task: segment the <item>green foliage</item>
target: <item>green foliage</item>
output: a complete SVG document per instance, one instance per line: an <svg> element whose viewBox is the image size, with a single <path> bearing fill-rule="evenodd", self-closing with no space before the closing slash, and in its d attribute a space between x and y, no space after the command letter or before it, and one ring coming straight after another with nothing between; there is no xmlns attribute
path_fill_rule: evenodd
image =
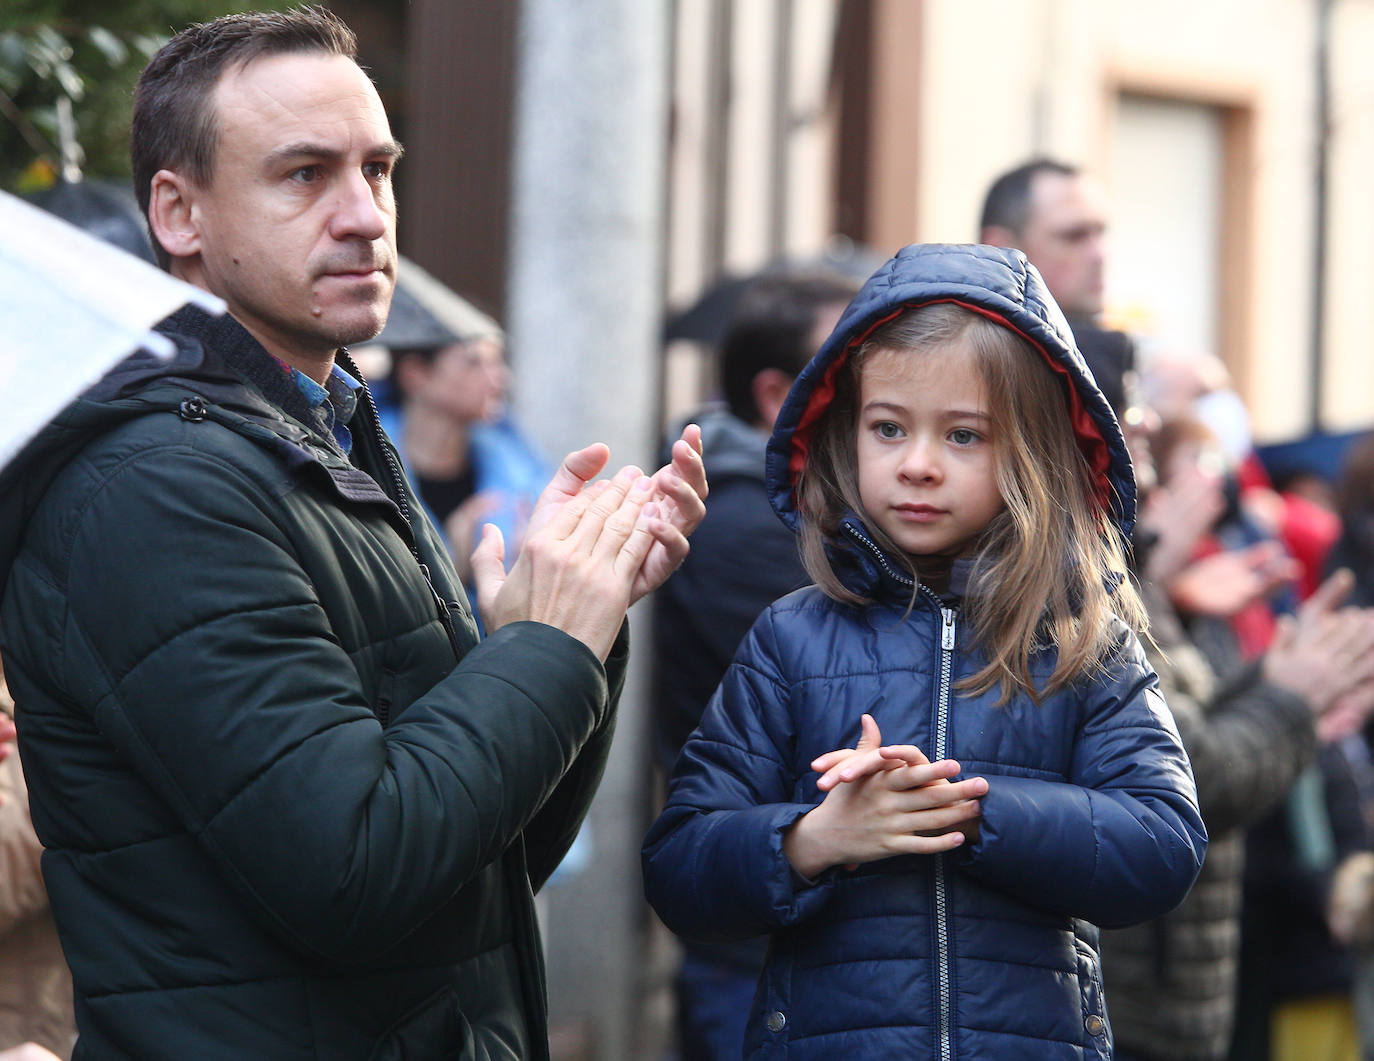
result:
<svg viewBox="0 0 1374 1061"><path fill-rule="evenodd" d="M127 137L133 87L147 58L179 27L234 11L289 6L272 0L126 0L113 4L106 0L6 0L0 7L0 187L16 191L34 190L52 182L62 170L64 142L69 145L67 156L86 176L123 177L129 174Z"/></svg>

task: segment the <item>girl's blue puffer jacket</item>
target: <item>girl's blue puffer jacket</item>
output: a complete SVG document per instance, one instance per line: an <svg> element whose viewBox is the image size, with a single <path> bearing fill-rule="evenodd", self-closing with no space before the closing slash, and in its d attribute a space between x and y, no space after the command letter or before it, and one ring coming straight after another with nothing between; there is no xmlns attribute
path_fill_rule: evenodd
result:
<svg viewBox="0 0 1374 1061"><path fill-rule="evenodd" d="M907 614L911 584L874 549L861 523L849 520L847 578L881 602L862 609L838 604L811 586L774 603L751 630L674 771L666 808L645 841L644 866L648 897L667 925L685 936L711 939L771 933L774 942L750 1018L745 1054L749 1059L928 1058L944 1061L1049 1061L1113 1056L1094 926L1119 926L1152 918L1181 902L1200 868L1206 843L1189 764L1140 646L1122 623L1113 632L1119 648L1106 674L1034 703L1020 695L999 708L996 694L969 696L950 687L982 667L985 658L967 639L958 610L923 588ZM827 387L834 365L877 324L910 304L952 299L1000 319L1032 342L1063 375L1077 432L1100 475L1101 495L1124 533L1134 515L1134 483L1121 435L1040 278L1019 252L983 247L909 246L869 281L793 388L769 446L769 488L779 514L793 525L792 471L805 441L811 399ZM793 874L781 847L786 829L821 800L811 759L857 742L863 712L873 714L887 743L912 743L989 781L978 840L949 854L900 857L827 872L811 884ZM1054 668L1051 650L1034 657L1033 672L1043 682Z"/></svg>

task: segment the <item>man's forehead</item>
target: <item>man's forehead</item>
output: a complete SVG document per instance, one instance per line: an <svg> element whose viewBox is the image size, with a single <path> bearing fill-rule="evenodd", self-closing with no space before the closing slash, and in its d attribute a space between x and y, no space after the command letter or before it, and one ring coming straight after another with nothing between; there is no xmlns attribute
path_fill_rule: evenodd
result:
<svg viewBox="0 0 1374 1061"><path fill-rule="evenodd" d="M371 131L379 142L391 142L389 123L374 84L356 63L345 56L315 52L270 54L251 58L227 69L216 85L213 96L220 132L241 128L251 132L267 133L296 126L310 127L325 133L333 123Z"/></svg>
<svg viewBox="0 0 1374 1061"><path fill-rule="evenodd" d="M1087 174L1066 174L1051 172L1043 172L1036 175L1031 186L1030 207L1027 225L1041 224L1054 226L1092 224L1105 226L1108 219L1106 191L1098 180Z"/></svg>

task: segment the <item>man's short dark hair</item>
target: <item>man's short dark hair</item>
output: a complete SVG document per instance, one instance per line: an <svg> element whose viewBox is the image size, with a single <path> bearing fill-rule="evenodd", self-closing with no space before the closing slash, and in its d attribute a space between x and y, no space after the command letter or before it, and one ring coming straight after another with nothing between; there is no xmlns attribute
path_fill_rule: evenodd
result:
<svg viewBox="0 0 1374 1061"><path fill-rule="evenodd" d="M1040 157L1029 161L1003 174L994 181L986 194L980 224L980 231L992 226L1003 227L1019 237L1024 233L1030 210L1031 186L1036 176L1046 173L1067 177L1075 177L1081 174L1077 167L1045 157Z"/></svg>
<svg viewBox="0 0 1374 1061"><path fill-rule="evenodd" d="M131 157L135 192L144 217L148 216L151 178L162 168L181 172L201 186L209 185L219 133L211 93L226 70L265 55L316 52L357 60L357 40L352 30L337 16L321 6L307 6L288 10L232 14L184 28L156 53L142 73L135 89L131 134ZM159 262L166 269L170 259L150 230L150 238Z"/></svg>
<svg viewBox="0 0 1374 1061"><path fill-rule="evenodd" d="M761 415L752 395L753 378L766 369L776 369L794 378L816 352L810 341L820 312L825 306L849 302L858 291L859 282L839 273L821 270L767 273L751 282L739 298L719 347L718 356L722 392L732 414L750 424L758 423Z"/></svg>

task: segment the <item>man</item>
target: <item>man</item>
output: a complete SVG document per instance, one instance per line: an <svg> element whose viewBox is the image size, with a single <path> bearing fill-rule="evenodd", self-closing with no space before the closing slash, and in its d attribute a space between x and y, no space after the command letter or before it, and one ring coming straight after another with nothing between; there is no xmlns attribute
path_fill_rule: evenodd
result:
<svg viewBox="0 0 1374 1061"><path fill-rule="evenodd" d="M1022 164L998 177L986 193L980 224L980 242L1022 250L1039 272L1068 320L1080 349L1097 379L1115 380L1134 367L1134 345L1126 333L1100 328L1099 319L1103 309L1107 197L1098 180L1068 164L1041 157ZM1109 402L1119 408L1120 394L1106 393Z"/></svg>
<svg viewBox="0 0 1374 1061"><path fill-rule="evenodd" d="M570 844L604 766L625 665L624 611L679 563L702 512L705 481L693 428L653 480L632 469L588 486L608 458L600 444L570 454L538 503L523 550L507 574L499 534L485 533L473 565L489 636L479 644L465 596L438 534L425 518L343 347L374 335L385 321L397 262L392 173L400 151L347 28L325 10L230 15L180 32L149 62L136 91L132 141L136 186L160 258L174 274L222 296L230 314L217 320L186 309L162 324L178 348L169 366L136 355L72 405L8 472L0 538L4 647L51 902L75 985L79 1059L548 1058L543 975L532 897Z"/></svg>
<svg viewBox="0 0 1374 1061"><path fill-rule="evenodd" d="M761 274L743 290L719 345L718 364L724 404L701 412L703 454L711 466L714 483L707 507L709 518L695 537L690 557L656 595L654 616L655 664L655 753L659 768L668 773L729 665L742 638L768 603L809 582L798 555L795 536L773 513L764 488L764 458L767 439L792 382L827 337L859 285L846 276L818 269ZM687 943L676 985L678 1028L682 1061L739 1061L745 1027L767 940L724 944Z"/></svg>
<svg viewBox="0 0 1374 1061"><path fill-rule="evenodd" d="M1099 315L1103 309L1105 242L1107 217L1105 193L1097 181L1070 165L1043 158L1029 161L1003 174L991 185L985 199L980 225L982 243L1021 249L1036 266L1059 305L1068 316L1092 319Z"/></svg>

